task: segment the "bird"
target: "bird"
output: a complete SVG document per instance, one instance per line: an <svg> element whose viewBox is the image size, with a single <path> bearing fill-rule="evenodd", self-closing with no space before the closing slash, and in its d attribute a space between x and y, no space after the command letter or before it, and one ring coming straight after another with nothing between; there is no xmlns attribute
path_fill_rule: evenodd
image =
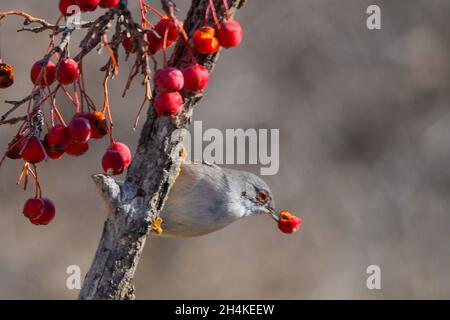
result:
<svg viewBox="0 0 450 320"><path fill-rule="evenodd" d="M221 229L240 219L251 216L267 215L277 222L281 219L276 211L273 195L268 185L260 177L248 172L224 168L205 162L192 162L190 163L182 163L180 167L181 171L170 192L169 197L160 215L162 222L161 227L163 231L160 236L167 237L189 237L205 235Z"/></svg>

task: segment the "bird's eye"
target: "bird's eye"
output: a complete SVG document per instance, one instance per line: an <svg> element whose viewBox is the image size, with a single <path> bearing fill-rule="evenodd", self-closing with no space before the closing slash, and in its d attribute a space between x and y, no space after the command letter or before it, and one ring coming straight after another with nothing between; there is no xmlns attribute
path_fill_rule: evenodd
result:
<svg viewBox="0 0 450 320"><path fill-rule="evenodd" d="M264 203L265 201L266 203L269 198L269 196L267 192L263 191L259 191L256 196L257 200Z"/></svg>

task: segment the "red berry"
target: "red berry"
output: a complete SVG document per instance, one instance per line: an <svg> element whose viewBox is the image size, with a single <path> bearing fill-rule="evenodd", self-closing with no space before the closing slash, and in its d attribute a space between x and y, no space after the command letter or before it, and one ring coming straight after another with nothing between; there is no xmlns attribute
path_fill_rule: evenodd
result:
<svg viewBox="0 0 450 320"><path fill-rule="evenodd" d="M153 55L163 48L163 44L164 40L163 37L159 38L158 37L154 32L149 30L146 34L147 41L149 49L149 50ZM171 41L168 39L166 44L166 48L169 48L174 42L175 41Z"/></svg>
<svg viewBox="0 0 450 320"><path fill-rule="evenodd" d="M44 205L45 207L43 200L40 198L31 198L26 201L24 205L23 212L24 216L30 219L34 219L40 217L44 212Z"/></svg>
<svg viewBox="0 0 450 320"><path fill-rule="evenodd" d="M59 9L62 15L63 14L65 16L70 16L74 13L68 13L68 11L69 7L74 6L76 6L76 1L74 0L60 0L59 5Z"/></svg>
<svg viewBox="0 0 450 320"><path fill-rule="evenodd" d="M79 6L81 11L84 12L90 11L94 11L97 7L100 2L100 0L76 0L76 5L78 5Z"/></svg>
<svg viewBox="0 0 450 320"><path fill-rule="evenodd" d="M162 48L163 44L163 40L162 38L158 38L156 34L152 31L148 31L146 34L147 42L148 42L149 50L153 55L155 54Z"/></svg>
<svg viewBox="0 0 450 320"><path fill-rule="evenodd" d="M167 41L169 42L173 42L177 40L178 38L178 31L176 27L174 22L166 16L165 16L156 24L155 29L157 33L162 37L163 39L167 30Z"/></svg>
<svg viewBox="0 0 450 320"><path fill-rule="evenodd" d="M65 152L66 151L55 151L49 148L44 139L43 143L48 157L53 160L60 160L63 156Z"/></svg>
<svg viewBox="0 0 450 320"><path fill-rule="evenodd" d="M102 167L104 171L106 174L117 175L121 174L124 170L125 168L123 160L120 154L116 151L110 150L108 149L103 156L102 161Z"/></svg>
<svg viewBox="0 0 450 320"><path fill-rule="evenodd" d="M138 48L136 47L138 46L134 39L129 36L125 36L127 37L124 37L122 43L124 47L127 52L133 53L137 52Z"/></svg>
<svg viewBox="0 0 450 320"><path fill-rule="evenodd" d="M108 128L106 119L104 113L99 111L93 111L95 112L87 113L78 113L73 116L76 117L82 117L86 119L90 122L91 128L91 139L100 139L104 137L108 132Z"/></svg>
<svg viewBox="0 0 450 320"><path fill-rule="evenodd" d="M37 163L42 161L46 159L47 156L43 145L39 138L36 136L32 136L24 143L26 143L24 148L23 149L22 154L22 158L26 161L32 163Z"/></svg>
<svg viewBox="0 0 450 320"><path fill-rule="evenodd" d="M220 47L219 42L215 35L215 29L211 27L201 27L194 32L193 39L193 44L195 48L199 53L204 54L210 54L214 53L218 51Z"/></svg>
<svg viewBox="0 0 450 320"><path fill-rule="evenodd" d="M69 145L67 149L66 148L66 153L71 156L80 156L87 152L89 148L89 146L88 142L84 143L77 143Z"/></svg>
<svg viewBox="0 0 450 320"><path fill-rule="evenodd" d="M64 152L70 142L67 129L65 126L61 125L56 125L49 130L44 140L49 148L50 149L54 151L62 151Z"/></svg>
<svg viewBox="0 0 450 320"><path fill-rule="evenodd" d="M278 222L278 228L284 233L293 233L297 231L300 227L302 223L302 222L301 218L292 215L287 211L282 211L280 214L280 219Z"/></svg>
<svg viewBox="0 0 450 320"><path fill-rule="evenodd" d="M89 120L83 117L74 117L70 122L67 128L67 133L71 143L85 143L90 139L91 135L91 126Z"/></svg>
<svg viewBox="0 0 450 320"><path fill-rule="evenodd" d="M16 160L21 158L21 152L24 146L25 142L25 140L23 136L19 134L14 137L12 141L8 144L8 149L6 153L6 155L8 158Z"/></svg>
<svg viewBox="0 0 450 320"><path fill-rule="evenodd" d="M48 134L46 134L43 141L42 142L45 149L46 153L48 157L54 160L58 160L61 159L65 152L65 148L64 150L55 150L51 148L48 144L47 139L48 141Z"/></svg>
<svg viewBox="0 0 450 320"><path fill-rule="evenodd" d="M33 83L33 84L43 86L48 86L52 84L55 80L56 74L56 68L55 64L50 61L49 60L45 69L43 67L44 62L41 60L35 63L32 68L30 76Z"/></svg>
<svg viewBox="0 0 450 320"><path fill-rule="evenodd" d="M225 48L229 48L238 46L242 42L243 36L243 31L240 25L237 21L233 20L222 21L220 29L219 28L217 32L217 37L220 45Z"/></svg>
<svg viewBox="0 0 450 320"><path fill-rule="evenodd" d="M80 75L80 71L78 67L78 63L74 60L69 58L67 59L63 59L60 64L57 73L57 79L61 84L66 85L70 84L74 82L78 79Z"/></svg>
<svg viewBox="0 0 450 320"><path fill-rule="evenodd" d="M113 8L117 6L119 4L120 0L100 0L100 4L99 2L100 7L105 8Z"/></svg>
<svg viewBox="0 0 450 320"><path fill-rule="evenodd" d="M184 80L183 73L179 69L170 67L171 68L164 68L157 70L154 77L155 89L159 92L173 92L182 90L184 84Z"/></svg>
<svg viewBox="0 0 450 320"><path fill-rule="evenodd" d="M187 91L202 91L208 85L209 79L209 73L207 69L203 66L198 64L195 64L183 70L184 80L184 89Z"/></svg>
<svg viewBox="0 0 450 320"><path fill-rule="evenodd" d="M111 146L110 144L109 150L111 150L119 152L119 153L123 159L125 167L126 169L131 163L132 158L131 156L131 152L129 148L126 144L119 142L114 142Z"/></svg>
<svg viewBox="0 0 450 320"><path fill-rule="evenodd" d="M104 155L102 159L102 165L103 169L107 174L118 175L122 173L129 166L131 162L131 154L130 150L127 145L119 142L115 142L108 148Z"/></svg>
<svg viewBox="0 0 450 320"><path fill-rule="evenodd" d="M89 114L89 118L88 118L91 124L92 129L92 133L91 138L96 139L100 139L104 137L104 136L108 134L108 127L104 112L96 111Z"/></svg>
<svg viewBox="0 0 450 320"><path fill-rule="evenodd" d="M30 222L33 224L38 225L47 225L54 219L56 212L55 206L51 200L47 198L41 198L42 201L44 205L43 212L41 215L33 218L30 218Z"/></svg>
<svg viewBox="0 0 450 320"><path fill-rule="evenodd" d="M153 106L158 114L164 116L172 116L176 114L180 109L183 103L183 99L179 92L163 92L157 94L153 102Z"/></svg>
<svg viewBox="0 0 450 320"><path fill-rule="evenodd" d="M13 66L8 64L2 63L0 63L0 88L7 88L13 85L14 83L14 70Z"/></svg>

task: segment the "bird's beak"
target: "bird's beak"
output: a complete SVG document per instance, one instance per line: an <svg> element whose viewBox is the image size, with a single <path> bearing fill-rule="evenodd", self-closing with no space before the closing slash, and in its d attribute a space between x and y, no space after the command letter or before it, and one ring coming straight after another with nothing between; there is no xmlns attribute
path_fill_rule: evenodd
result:
<svg viewBox="0 0 450 320"><path fill-rule="evenodd" d="M268 211L268 213L272 218L273 219L278 223L280 219L280 216L279 215L274 208L270 207L267 207Z"/></svg>

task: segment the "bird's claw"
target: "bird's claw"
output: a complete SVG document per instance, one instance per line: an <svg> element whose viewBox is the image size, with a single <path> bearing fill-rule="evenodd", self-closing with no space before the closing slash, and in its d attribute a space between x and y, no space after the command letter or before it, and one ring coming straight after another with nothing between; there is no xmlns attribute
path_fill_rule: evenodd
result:
<svg viewBox="0 0 450 320"><path fill-rule="evenodd" d="M163 219L160 217L158 217L154 219L151 224L151 232L157 234L157 235L161 235L163 232L163 228L162 230L161 224L163 223Z"/></svg>

